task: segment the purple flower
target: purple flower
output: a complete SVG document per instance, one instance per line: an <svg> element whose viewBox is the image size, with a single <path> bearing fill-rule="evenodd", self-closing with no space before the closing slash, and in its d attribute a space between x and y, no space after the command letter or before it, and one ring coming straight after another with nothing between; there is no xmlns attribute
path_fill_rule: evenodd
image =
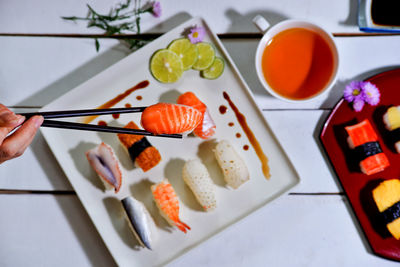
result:
<svg viewBox="0 0 400 267"><path fill-rule="evenodd" d="M154 17L158 17L157 18L161 16L162 12L161 6L160 2L157 1L152 4L152 9L151 11Z"/></svg>
<svg viewBox="0 0 400 267"><path fill-rule="evenodd" d="M362 87L363 89L363 96L365 101L369 104L373 106L377 105L379 103L380 99L380 93L377 87L373 84L369 82L364 82Z"/></svg>
<svg viewBox="0 0 400 267"><path fill-rule="evenodd" d="M189 33L188 37L190 41L190 42L194 44L202 41L205 36L206 33L204 28L202 27L195 27L190 30L190 35Z"/></svg>
<svg viewBox="0 0 400 267"><path fill-rule="evenodd" d="M364 101L362 100L357 100L353 102L353 107L356 112L360 112L362 109L364 105Z"/></svg>
<svg viewBox="0 0 400 267"><path fill-rule="evenodd" d="M376 86L369 82L357 81L353 81L347 85L344 90L344 99L350 103L353 102L353 106L354 110L358 112L361 111L365 103L367 103L373 106L377 105L380 100L380 94L379 90Z"/></svg>
<svg viewBox="0 0 400 267"><path fill-rule="evenodd" d="M344 92L344 97L346 101L351 102L358 100L362 100L363 99L362 88L362 83L364 82L358 81L352 81L350 84L346 85Z"/></svg>

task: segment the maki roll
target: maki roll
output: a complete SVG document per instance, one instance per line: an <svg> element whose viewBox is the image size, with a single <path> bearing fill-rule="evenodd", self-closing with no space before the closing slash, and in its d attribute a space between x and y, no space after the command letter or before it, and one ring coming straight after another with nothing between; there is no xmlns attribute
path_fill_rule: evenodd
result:
<svg viewBox="0 0 400 267"><path fill-rule="evenodd" d="M146 137L140 135L126 134L118 134L118 137L122 146L124 147L130 156L133 162L145 172L156 166L161 160L161 156L158 150L150 144ZM140 129L132 120L123 128L134 129Z"/></svg>
<svg viewBox="0 0 400 267"><path fill-rule="evenodd" d="M400 106L391 106L383 116L383 120L387 129L392 132L392 135L395 147L397 152L400 153Z"/></svg>
<svg viewBox="0 0 400 267"><path fill-rule="evenodd" d="M362 172L368 175L371 175L382 171L390 165L387 156L383 153L379 143L378 138L376 133L372 127L369 121L367 119L355 125L345 127L345 128L349 136L347 140L350 147L359 161L359 165Z"/></svg>
<svg viewBox="0 0 400 267"><path fill-rule="evenodd" d="M386 223L387 228L392 235L398 240L400 239L400 179L390 179L382 182L372 191L373 197L378 209L382 216L383 221Z"/></svg>

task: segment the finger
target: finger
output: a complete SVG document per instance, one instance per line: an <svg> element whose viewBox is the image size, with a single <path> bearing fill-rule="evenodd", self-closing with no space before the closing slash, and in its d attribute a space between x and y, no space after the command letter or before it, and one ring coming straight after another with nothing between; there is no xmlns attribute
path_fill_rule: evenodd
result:
<svg viewBox="0 0 400 267"><path fill-rule="evenodd" d="M3 106L4 107L0 107L0 127L15 127L22 123L23 122L22 118L24 117L20 115L17 115L13 112L7 108Z"/></svg>
<svg viewBox="0 0 400 267"><path fill-rule="evenodd" d="M25 150L29 145L32 141L38 129L43 121L43 116L34 116L27 121L17 130L10 136L5 139L2 144L1 148L3 157L8 157L8 159L14 158L22 155Z"/></svg>
<svg viewBox="0 0 400 267"><path fill-rule="evenodd" d="M12 123L10 123L6 126L1 126L0 124L0 146L1 146L4 140L10 132L11 132L17 127L23 123L25 119L25 117L18 115L18 118L16 122ZM0 116L1 118L1 114Z"/></svg>

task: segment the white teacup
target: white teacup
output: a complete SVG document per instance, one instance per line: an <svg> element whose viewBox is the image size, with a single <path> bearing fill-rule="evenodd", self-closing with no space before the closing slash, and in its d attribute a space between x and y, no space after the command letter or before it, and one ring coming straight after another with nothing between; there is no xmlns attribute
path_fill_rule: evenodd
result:
<svg viewBox="0 0 400 267"><path fill-rule="evenodd" d="M332 35L313 23L297 20L285 20L271 27L269 23L262 16L258 15L253 20L254 23L264 35L260 41L256 51L255 60L255 64L258 77L264 88L272 95L280 99L290 102L303 102L313 100L323 95L331 89L337 78L339 62L338 52ZM262 65L262 59L264 51L274 37L278 34L286 30L292 29L295 28L301 28L313 31L321 37L327 44L332 54L333 68L330 77L322 88L318 89L318 92L306 98L296 99L285 96L279 93L277 89L272 88L264 76Z"/></svg>

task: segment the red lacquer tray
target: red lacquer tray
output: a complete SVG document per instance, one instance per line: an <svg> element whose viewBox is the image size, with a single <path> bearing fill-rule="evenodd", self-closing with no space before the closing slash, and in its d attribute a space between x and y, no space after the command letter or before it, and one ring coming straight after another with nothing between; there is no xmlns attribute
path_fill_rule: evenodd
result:
<svg viewBox="0 0 400 267"><path fill-rule="evenodd" d="M382 118L388 107L395 105L400 105L400 69L393 70L381 73L370 78L367 80L373 83L380 89L381 95L381 100L378 106L373 107L366 104L361 112L355 112L352 108L344 99L341 99L330 114L324 125L320 135L320 139L327 155L348 198L356 216L363 230L374 253L380 256L393 260L400 261L400 241L392 237L386 228L385 224L381 222L378 210L372 197L372 190L382 181L386 179L400 178L400 154L397 154L390 137L390 132L386 130ZM360 122L365 119L369 119L372 125L379 137L379 142L383 151L388 156L391 166L385 170L379 173L369 176L360 172L357 160L351 158L351 153L346 141L347 135L344 127L350 125Z"/></svg>

